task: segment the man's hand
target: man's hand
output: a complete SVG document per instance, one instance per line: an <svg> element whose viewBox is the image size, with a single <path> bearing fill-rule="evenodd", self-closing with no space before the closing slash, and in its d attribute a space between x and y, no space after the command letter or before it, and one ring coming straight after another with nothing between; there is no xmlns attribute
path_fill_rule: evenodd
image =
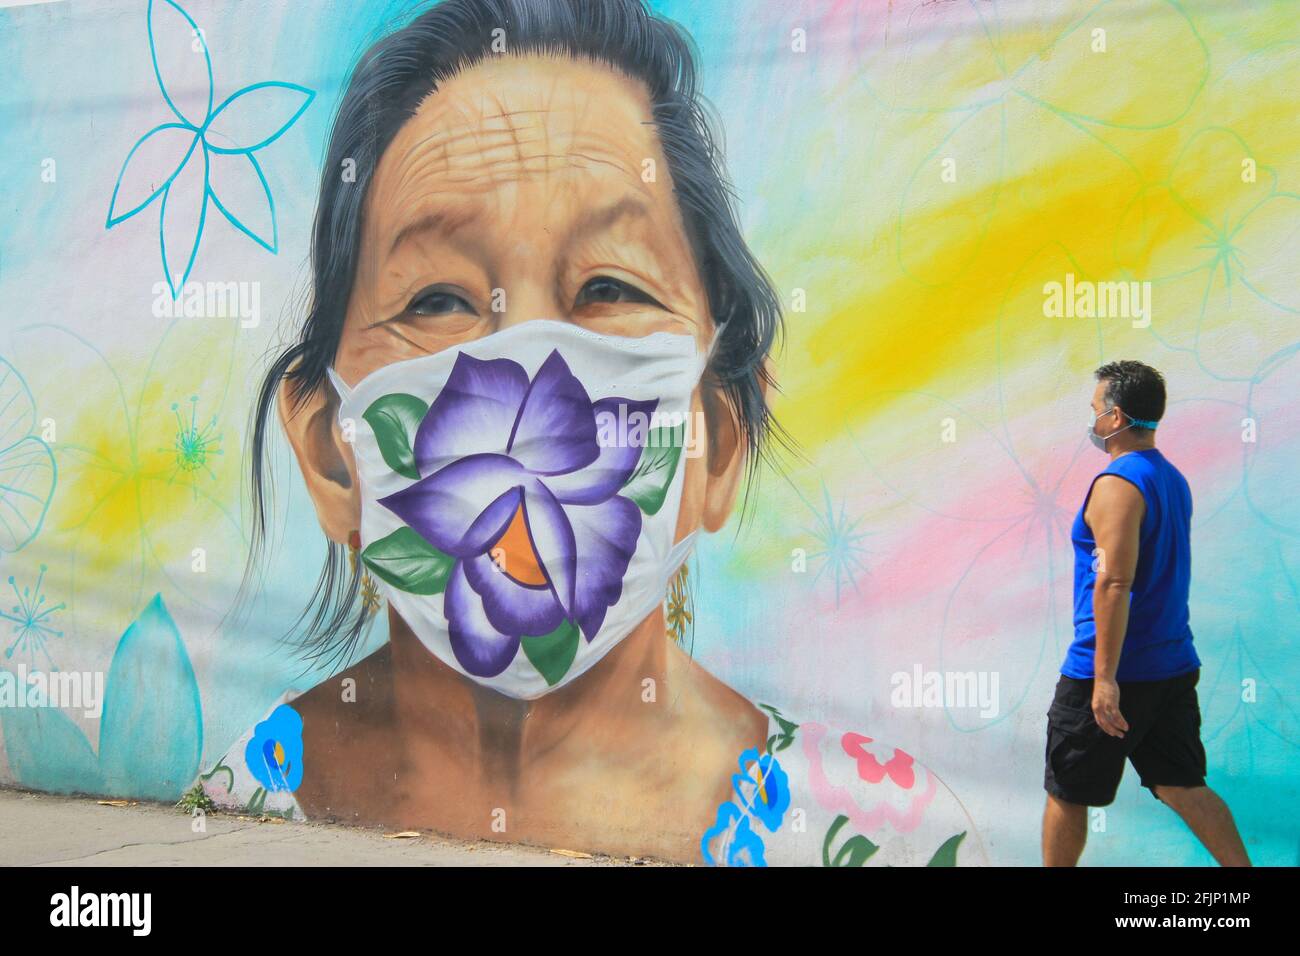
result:
<svg viewBox="0 0 1300 956"><path fill-rule="evenodd" d="M1095 678L1092 700L1092 707L1095 720L1104 732L1114 737L1123 738L1130 727L1119 710L1120 692L1117 682L1112 679Z"/></svg>

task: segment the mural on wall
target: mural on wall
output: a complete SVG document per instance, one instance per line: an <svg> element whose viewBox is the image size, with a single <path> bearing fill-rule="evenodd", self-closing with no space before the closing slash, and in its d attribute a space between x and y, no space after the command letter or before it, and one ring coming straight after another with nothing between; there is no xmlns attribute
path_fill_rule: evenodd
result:
<svg viewBox="0 0 1300 956"><path fill-rule="evenodd" d="M1189 476L1196 499L1193 609L1211 773L1258 862L1295 862L1299 834L1275 823L1297 790L1294 660L1298 528L1290 501L1300 446L1294 402L1300 327L1292 264L1300 151L1285 89L1300 63L1300 17L1284 3L1246 13L1187 3L744 3L488 0L266 3L256 16L226 0L145 0L0 10L1 145L13 161L0 231L0 289L9 303L0 335L0 569L15 594L0 672L0 783L174 801L196 784L224 808L719 865L966 865L1037 862L1044 714L1070 632L1068 522L1098 464L1078 429L1102 361L1135 356L1164 370L1172 393L1161 445ZM1115 803L1090 821L1094 859L1123 859L1125 836L1143 833L1149 862L1205 862L1176 819L1127 778Z"/></svg>

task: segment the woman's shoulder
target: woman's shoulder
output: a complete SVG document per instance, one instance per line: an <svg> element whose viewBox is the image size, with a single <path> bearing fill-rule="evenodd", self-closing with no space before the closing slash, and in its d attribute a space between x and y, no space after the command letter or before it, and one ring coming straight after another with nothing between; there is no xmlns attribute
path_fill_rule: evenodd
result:
<svg viewBox="0 0 1300 956"><path fill-rule="evenodd" d="M765 745L744 750L731 768L731 798L718 807L716 818L700 840L705 863L727 865L974 865L988 862L973 823L953 791L922 761L868 729L846 730L815 721L803 720L771 704L757 703L770 719Z"/></svg>
<svg viewBox="0 0 1300 956"><path fill-rule="evenodd" d="M292 704L299 694L289 690L279 698L258 722L246 729L211 769L200 775L199 780L206 794L219 809L256 816L272 816L290 820L306 820L305 815L293 794L302 782L303 768L302 718Z"/></svg>

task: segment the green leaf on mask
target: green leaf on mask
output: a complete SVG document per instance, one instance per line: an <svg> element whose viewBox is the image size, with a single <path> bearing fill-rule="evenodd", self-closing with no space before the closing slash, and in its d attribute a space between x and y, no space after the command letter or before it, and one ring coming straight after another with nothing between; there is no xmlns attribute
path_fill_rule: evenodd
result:
<svg viewBox="0 0 1300 956"><path fill-rule="evenodd" d="M555 686L567 673L575 658L579 637L578 628L572 622L563 621L558 628L549 634L541 636L524 636L521 640L521 644L527 658L544 678L549 686Z"/></svg>
<svg viewBox="0 0 1300 956"><path fill-rule="evenodd" d="M631 500L647 515L655 515L663 504L680 459L685 437L685 424L674 427L661 427L650 430L638 464L620 491L621 495Z"/></svg>
<svg viewBox="0 0 1300 956"><path fill-rule="evenodd" d="M406 394L389 394L378 399L369 406L363 416L374 432L382 456L386 464L399 474L412 479L420 478L414 457L413 438L428 409L428 404L416 397Z"/></svg>
<svg viewBox="0 0 1300 956"><path fill-rule="evenodd" d="M381 539L371 543L362 552L362 561L376 576L401 590L420 595L435 595L444 591L455 560L432 546L413 529L404 527Z"/></svg>

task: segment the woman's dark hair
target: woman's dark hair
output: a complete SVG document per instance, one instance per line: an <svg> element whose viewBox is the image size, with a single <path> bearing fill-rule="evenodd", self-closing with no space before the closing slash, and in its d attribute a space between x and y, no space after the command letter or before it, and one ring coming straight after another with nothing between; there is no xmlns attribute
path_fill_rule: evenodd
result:
<svg viewBox="0 0 1300 956"><path fill-rule="evenodd" d="M1156 369L1135 360L1123 360L1105 364L1095 371L1096 380L1107 383L1104 393L1107 404L1112 407L1118 406L1131 418L1143 421L1158 422L1164 415L1166 404L1166 388L1164 379ZM1145 433L1152 430L1135 424L1132 431Z"/></svg>
<svg viewBox="0 0 1300 956"><path fill-rule="evenodd" d="M651 15L640 0L441 0L371 46L353 69L332 127L322 173L311 247L310 305L296 339L272 364L258 391L252 435L252 500L254 513L250 573L265 545L268 490L263 488L267 434L281 381L287 382L293 410L323 385L339 344L360 250L363 204L376 168L387 147L428 94L459 72L497 55L535 53L600 62L645 85L691 246L715 323L727 323L707 372L738 410L751 479L770 436L790 444L773 419L763 391L770 384L764 364L781 329L780 303L770 281L743 241L733 206L734 200L697 86L692 42L674 23ZM293 628L309 659L350 659L370 617L359 598L361 567L332 541L313 598ZM348 160L356 181L345 181L341 172Z"/></svg>

